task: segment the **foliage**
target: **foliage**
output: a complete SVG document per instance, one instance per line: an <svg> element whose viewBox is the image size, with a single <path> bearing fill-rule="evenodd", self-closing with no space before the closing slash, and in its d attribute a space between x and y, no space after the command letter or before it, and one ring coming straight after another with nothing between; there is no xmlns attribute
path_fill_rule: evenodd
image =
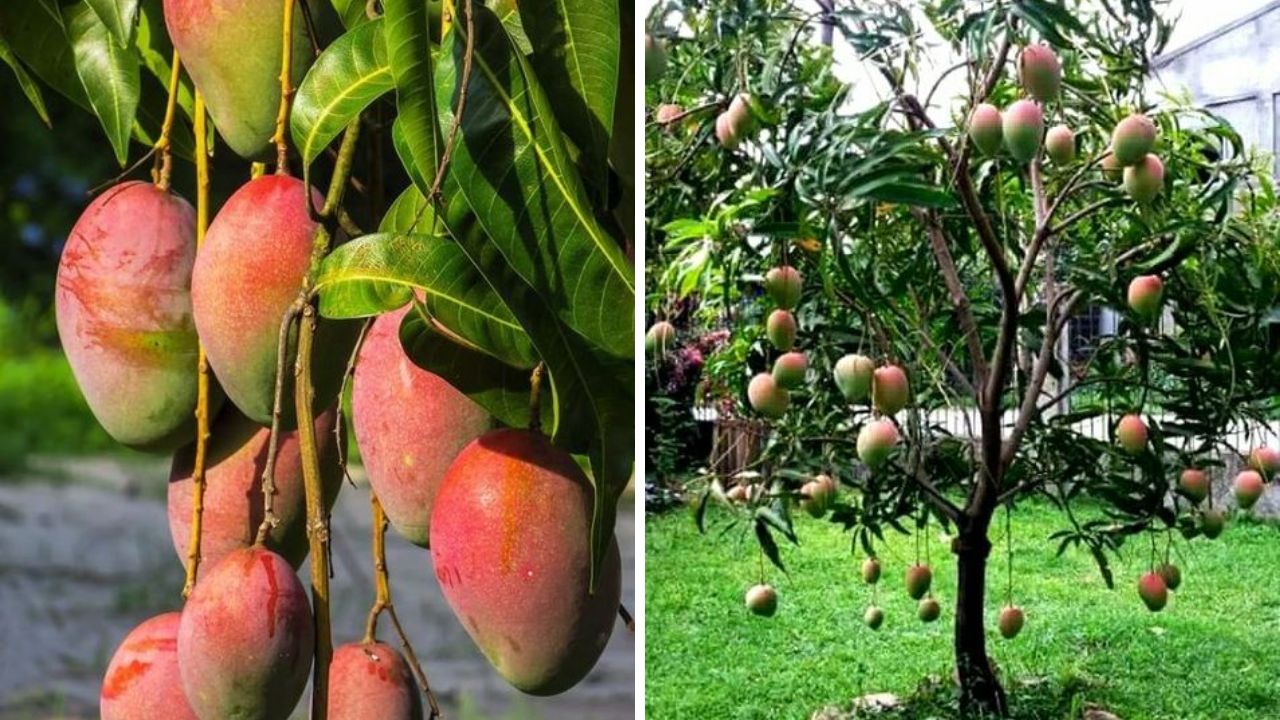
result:
<svg viewBox="0 0 1280 720"><path fill-rule="evenodd" d="M1039 493L1062 510L1056 548L1087 548L1109 586L1115 554L1134 536L1196 538L1198 510L1169 491L1185 466L1218 467L1235 449L1224 440L1229 429L1269 420L1278 380L1265 322L1280 294L1277 204L1272 181L1230 124L1183 98L1159 96L1144 84L1151 57L1161 52L1170 28L1162 2L1012 2L843 3L833 14L799 15L789 3L761 0L697 3L674 0L656 6L649 29L667 44L671 67L646 90L649 107L671 101L691 110L676 122L648 124L650 276L659 280L646 301L658 320L692 299L700 315L732 329L735 341L709 361L736 413L750 414L743 391L750 376L768 371L776 355L760 331L771 304L761 298L761 280L768 267L790 263L806 277L796 317L811 370L808 384L792 393L789 413L777 423L760 463L771 492L744 510L766 555L782 568L775 534L794 539L789 506L808 477L826 471L854 490L832 512L860 553L875 555L895 532L934 517L957 533L957 555L979 579L957 601L981 604L988 529L997 508ZM1018 49L1039 41L1050 44L1063 62L1063 97L1048 106L1049 121L1074 128L1080 157L1064 167L1036 157L1030 165L980 155L965 138L965 118L979 101L1005 107L1022 95L1015 70ZM830 378L836 359L854 351L903 367L911 379L911 406L897 417L903 441L889 466L871 473L855 458L852 442L872 411L844 400ZM1134 111L1145 112L1159 127L1158 153L1166 168L1163 193L1151 206L1138 205L1099 171L1113 125ZM963 698L1002 713L1002 697L970 695L974 687L996 686L986 664L980 629L956 625ZM1092 340L1073 358L1061 351L1061 335L1079 313L1097 307L1115 308L1121 319L1116 334ZM749 93L756 132L734 151L717 146L711 123L737 93ZM1164 277L1165 323L1149 324L1124 309L1128 281L1144 273ZM1152 431L1149 449L1132 459L1091 427L1109 428L1126 412L1142 413ZM825 22L857 53L853 85L835 79L828 50L813 41ZM1083 500L1103 503L1106 517L1083 523L1072 507ZM938 410L966 419L960 430L939 420ZM1072 394L1083 391L1103 402L1072 405ZM936 90L949 75L957 98ZM698 506L721 495L712 482Z"/></svg>

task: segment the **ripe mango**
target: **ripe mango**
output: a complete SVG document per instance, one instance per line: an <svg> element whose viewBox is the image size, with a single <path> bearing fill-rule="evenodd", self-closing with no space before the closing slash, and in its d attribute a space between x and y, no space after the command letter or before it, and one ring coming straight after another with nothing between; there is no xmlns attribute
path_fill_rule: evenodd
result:
<svg viewBox="0 0 1280 720"><path fill-rule="evenodd" d="M407 663L398 651L382 642L349 643L335 649L330 665L328 715L335 720L421 720L423 713L420 695Z"/></svg>
<svg viewBox="0 0 1280 720"><path fill-rule="evenodd" d="M186 699L179 672L177 657L177 636L181 613L170 612L147 619L128 634L114 654L107 668L100 693L100 720L151 720L155 718L166 718L172 720L197 720Z"/></svg>

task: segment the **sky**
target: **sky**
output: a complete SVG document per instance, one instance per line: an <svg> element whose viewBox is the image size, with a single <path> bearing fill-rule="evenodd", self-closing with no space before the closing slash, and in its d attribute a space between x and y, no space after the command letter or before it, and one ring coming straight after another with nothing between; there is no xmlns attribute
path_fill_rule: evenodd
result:
<svg viewBox="0 0 1280 720"><path fill-rule="evenodd" d="M1171 15L1180 16L1165 52L1175 50L1216 29L1267 5L1271 0L1175 0L1170 7ZM868 84L867 70L853 62L854 52L837 37L835 51L837 76L854 85L852 107L865 107L877 101L875 86L879 84L878 79ZM956 62L948 56L929 58L933 71L928 67L922 67L922 85L928 87L932 82L934 74ZM964 91L962 73L952 75L954 82L944 84L937 95L938 98L954 97ZM654 5L656 0L643 0L646 12ZM816 0L800 0L816 8Z"/></svg>

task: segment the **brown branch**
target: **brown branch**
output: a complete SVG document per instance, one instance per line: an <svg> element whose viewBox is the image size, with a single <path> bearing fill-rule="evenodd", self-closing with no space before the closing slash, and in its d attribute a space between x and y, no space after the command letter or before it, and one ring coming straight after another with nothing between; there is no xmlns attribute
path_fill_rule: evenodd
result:
<svg viewBox="0 0 1280 720"><path fill-rule="evenodd" d="M157 153L157 168L152 172L155 185L162 190L169 190L172 165L171 140L171 132L175 118L181 66L179 54L175 48L172 55L171 70L165 114L162 125L160 136L154 148ZM197 142L197 154L203 149L207 152L207 148L203 148L204 140Z"/></svg>
<svg viewBox="0 0 1280 720"><path fill-rule="evenodd" d="M451 160L453 148L462 123L469 91L469 84L474 56L474 44L475 40L473 0L465 0L466 41L463 66L459 89L457 106L454 112L454 121L438 167L437 172L427 197L438 204L441 198L441 189Z"/></svg>
<svg viewBox="0 0 1280 720"><path fill-rule="evenodd" d="M268 441L268 450L261 482L264 510L263 519L258 529L255 542L260 545L265 543L269 532L279 524L279 518L274 514L273 504L276 491L274 475L277 461L283 411L283 400L289 344L288 339L307 301L307 290L302 290L298 297L287 309L283 316L278 334L276 372L271 426Z"/></svg>
<svg viewBox="0 0 1280 720"><path fill-rule="evenodd" d="M619 604L618 611L619 616L627 627L628 631L634 634L635 630L635 623L633 617L624 604Z"/></svg>
<svg viewBox="0 0 1280 720"><path fill-rule="evenodd" d="M969 298L962 283L943 230L935 212L918 209L912 209L918 220L925 224L930 246L942 275L954 308L957 321L965 340L973 367L975 379L970 386L976 396L974 385L981 385L986 373L985 358L978 329Z"/></svg>
<svg viewBox="0 0 1280 720"><path fill-rule="evenodd" d="M277 152L277 174L289 175L288 162L287 126L294 89L292 85L292 32L294 5L298 0L283 0L284 7L282 37L282 55L281 72L279 78L281 96L275 126L273 139Z"/></svg>
<svg viewBox="0 0 1280 720"><path fill-rule="evenodd" d="M375 318L366 318L362 324L355 343L349 357L343 376L338 395L339 400L337 408L334 431L334 439L338 457L338 462L344 477L354 488L355 484L348 471L348 461L343 435L344 415L342 400L345 396L353 377L357 360L364 341Z"/></svg>

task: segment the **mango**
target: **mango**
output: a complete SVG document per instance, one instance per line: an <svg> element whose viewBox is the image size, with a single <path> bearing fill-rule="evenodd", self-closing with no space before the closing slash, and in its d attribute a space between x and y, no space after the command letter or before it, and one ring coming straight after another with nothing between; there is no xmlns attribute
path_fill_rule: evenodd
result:
<svg viewBox="0 0 1280 720"><path fill-rule="evenodd" d="M591 555L588 541L594 494L584 473L570 455L552 445L541 433L503 428L484 435L465 448L447 471L433 508L430 526L430 548L436 575L446 600L473 640L506 681L525 693L545 696L563 692L580 682L596 664L613 630L621 594L621 562L616 538L611 539L591 593Z"/></svg>
<svg viewBox="0 0 1280 720"><path fill-rule="evenodd" d="M335 649L330 665L328 715L335 720L421 720L423 713L421 698L407 662L399 652L386 644L378 642L362 643L345 644Z"/></svg>
<svg viewBox="0 0 1280 720"><path fill-rule="evenodd" d="M1162 162L1156 155L1148 154L1136 163L1125 168L1123 172L1123 184L1130 197L1140 204L1150 204L1163 188L1165 170Z"/></svg>
<svg viewBox="0 0 1280 720"><path fill-rule="evenodd" d="M993 156L998 155L1001 145L1003 136L1001 112L994 106L987 103L979 103L970 114L968 125L968 134L972 142L984 155Z"/></svg>
<svg viewBox="0 0 1280 720"><path fill-rule="evenodd" d="M194 210L186 200L143 181L118 184L97 197L86 209L69 234L56 272L55 305L58 334L76 380L98 422L115 440L140 450L169 451L194 438L194 413L197 397L197 338L190 289L195 252Z"/></svg>
<svg viewBox="0 0 1280 720"><path fill-rule="evenodd" d="M260 0L164 0L164 16L169 35L182 60L182 65L204 97L216 129L234 152L247 159L263 160L271 143L280 102L280 78L282 62L283 3ZM300 8L294 7L292 38L292 74L294 88L301 82L313 55Z"/></svg>
<svg viewBox="0 0 1280 720"><path fill-rule="evenodd" d="M152 720L159 717L174 720L197 720L196 714L191 710L183 690L177 662L177 639L181 613L169 612L147 619L128 634L116 651L107 667L100 693L100 720Z"/></svg>
<svg viewBox="0 0 1280 720"><path fill-rule="evenodd" d="M416 545L427 547L432 506L446 471L461 450L492 427L492 420L484 409L440 377L416 366L405 353L399 340L399 327L408 307L379 317L372 325L361 348L354 373L352 392L352 424L370 484L397 532Z"/></svg>
<svg viewBox="0 0 1280 720"><path fill-rule="evenodd" d="M1046 45L1030 45L1023 48L1019 56L1018 67L1020 81L1025 90L1037 100L1047 103L1058 98L1061 84L1061 64L1053 50Z"/></svg>
<svg viewBox="0 0 1280 720"><path fill-rule="evenodd" d="M1137 164L1153 149L1157 133L1157 129L1153 121L1139 113L1135 113L1120 121L1113 130L1111 145L1116 161L1122 166L1131 166Z"/></svg>
<svg viewBox="0 0 1280 720"><path fill-rule="evenodd" d="M270 431L251 421L231 407L224 409L211 428L206 461L206 478L201 541L202 568L212 568L232 552L252 545L263 518L262 476L265 467ZM275 476L276 494L273 499L273 510L280 522L267 536L266 547L281 554L295 569L308 554L309 546L306 534L305 492L297 432L282 432L279 443ZM172 464L168 488L168 520L173 544L180 560L187 561L191 519L192 472L195 451L193 444L177 453ZM336 408L316 417L315 426L326 505L331 508L341 487L342 476L334 434Z"/></svg>
<svg viewBox="0 0 1280 720"><path fill-rule="evenodd" d="M1019 163L1026 163L1034 157L1039 149L1044 131L1044 123L1042 110L1034 101L1020 100L1012 104L1004 113L1002 131L1005 145L1012 157Z"/></svg>
<svg viewBox="0 0 1280 720"><path fill-rule="evenodd" d="M229 198L210 225L205 241L193 268L191 294L196 329L205 346L208 360L228 397L248 418L265 425L271 422L274 399L278 340L282 317L297 298L309 269L316 224L308 217L307 198L318 208L324 200L314 189L306 195L302 181L288 176L268 175L246 183ZM320 320L317 330L312 374L316 413L333 404L359 327L356 323ZM284 384L282 428L296 427L292 376ZM286 369L293 370L296 339L292 334Z"/></svg>
<svg viewBox="0 0 1280 720"><path fill-rule="evenodd" d="M185 605L178 631L178 664L186 696L200 720L284 720L290 717L307 683L314 646L313 620L308 598L296 574L284 558L260 546L235 550L201 577Z"/></svg>

